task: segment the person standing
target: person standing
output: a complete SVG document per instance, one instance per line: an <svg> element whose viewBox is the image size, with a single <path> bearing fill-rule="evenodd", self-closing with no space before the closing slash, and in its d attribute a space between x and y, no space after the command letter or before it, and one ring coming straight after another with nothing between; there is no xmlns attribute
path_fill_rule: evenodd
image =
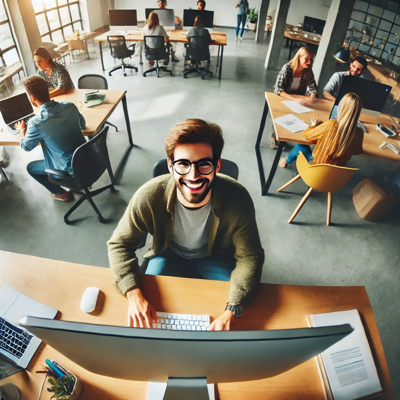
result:
<svg viewBox="0 0 400 400"><path fill-rule="evenodd" d="M242 40L243 35L247 18L247 14L249 13L249 4L247 0L240 0L240 2L236 4L235 8L238 8L237 21L236 35L235 40ZM241 32L239 37L239 33L240 25L242 26Z"/></svg>

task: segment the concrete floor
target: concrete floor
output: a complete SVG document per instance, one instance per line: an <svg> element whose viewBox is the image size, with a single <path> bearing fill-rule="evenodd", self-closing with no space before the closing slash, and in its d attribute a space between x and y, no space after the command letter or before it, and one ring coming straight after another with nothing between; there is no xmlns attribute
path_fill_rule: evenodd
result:
<svg viewBox="0 0 400 400"><path fill-rule="evenodd" d="M279 169L271 186L272 196L262 197L254 147L264 104L264 90L271 91L277 73L263 69L268 43L255 44L253 33L246 33L243 42L234 42L234 30L228 30L228 45L224 51L223 78L220 82L215 76L216 49L212 50L211 70L215 73L214 78L203 81L199 78L182 79L183 62L174 65L175 76L143 77L142 73L148 65L139 66L139 73L129 72L127 78L116 72L112 78L107 75L110 89L127 90L128 106L135 147L132 151L117 187L118 193L105 192L94 199L108 223L100 224L88 203L82 206L71 216L77 223L71 226L64 225L63 216L71 205L53 201L45 190L27 175L26 166L29 161L43 157L39 148L28 154L16 147L7 148L12 161L6 170L11 176L11 182L0 184L0 249L53 259L98 266L108 267L106 243L135 191L152 176L153 163L165 157L163 142L170 128L179 121L191 117L202 118L219 124L224 131L225 143L223 157L235 161L240 169L239 180L249 191L255 204L259 229L266 256L262 281L270 283L309 285L365 285L371 301L383 343L395 392L400 398L400 347L398 337L400 329L400 314L398 310L400 267L399 239L400 235L400 206L394 206L379 223L369 223L358 217L352 202L351 191L365 176L377 179L398 168L398 163L364 157L353 157L349 165L361 168L345 188L333 196L333 226L325 226L326 194L313 194L292 224L288 225L287 220L306 191L306 185L299 181L288 192L277 195L275 190L297 174L294 165L285 170ZM121 105L109 119L121 130L110 128L108 142L110 156L115 170L127 143L126 128ZM75 84L79 76L88 73L102 73L97 45L91 48L91 60L69 64L68 68ZM265 170L268 171L275 153L268 148L267 138L272 124L268 118L262 148ZM114 64L107 51L105 55L106 68L111 68ZM287 61L288 49L282 48L281 66ZM108 178L105 174L95 187L108 183ZM182 59L182 47L178 45L178 58ZM132 62L139 65L136 57Z"/></svg>

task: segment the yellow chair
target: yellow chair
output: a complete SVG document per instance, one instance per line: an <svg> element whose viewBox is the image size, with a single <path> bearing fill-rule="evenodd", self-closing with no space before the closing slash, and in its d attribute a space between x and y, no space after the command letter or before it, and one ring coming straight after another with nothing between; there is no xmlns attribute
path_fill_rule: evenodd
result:
<svg viewBox="0 0 400 400"><path fill-rule="evenodd" d="M358 168L350 168L326 164L319 164L311 165L307 160L303 153L299 152L296 164L299 174L294 178L278 189L278 193L294 182L301 178L310 188L300 202L288 222L290 224L296 216L314 189L319 191L328 193L327 216L327 225L330 224L332 201L332 193L342 188L351 178Z"/></svg>

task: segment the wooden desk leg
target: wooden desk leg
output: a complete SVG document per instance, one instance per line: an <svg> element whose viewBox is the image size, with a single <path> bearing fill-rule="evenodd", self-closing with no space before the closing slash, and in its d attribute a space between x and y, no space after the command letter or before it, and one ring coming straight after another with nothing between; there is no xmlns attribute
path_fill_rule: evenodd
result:
<svg viewBox="0 0 400 400"><path fill-rule="evenodd" d="M267 101L265 101L264 109L256 142L255 149L259 171L260 180L261 186L261 192L262 196L267 195L271 184L274 177L285 142L279 142L279 146L276 152L275 156L267 181L265 179L265 175L261 155L260 149L260 145L264 130L265 124L269 109Z"/></svg>
<svg viewBox="0 0 400 400"><path fill-rule="evenodd" d="M289 62L291 60L291 56L293 48L294 39L291 39L290 41L290 45L288 58Z"/></svg>
<svg viewBox="0 0 400 400"><path fill-rule="evenodd" d="M221 47L221 56L220 60L219 73L219 80L221 80L222 69L223 57L223 50L224 52L223 46L219 46Z"/></svg>
<svg viewBox="0 0 400 400"><path fill-rule="evenodd" d="M100 56L102 68L103 71L105 71L103 58L102 47L102 43L100 40L99 42Z"/></svg>

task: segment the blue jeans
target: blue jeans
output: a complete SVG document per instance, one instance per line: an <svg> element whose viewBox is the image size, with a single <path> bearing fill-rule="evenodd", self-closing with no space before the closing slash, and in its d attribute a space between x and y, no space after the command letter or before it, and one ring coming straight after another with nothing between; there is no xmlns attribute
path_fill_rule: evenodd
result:
<svg viewBox="0 0 400 400"><path fill-rule="evenodd" d="M240 37L242 37L244 32L246 22L247 18L247 14L237 14L237 21L236 36L238 36L239 32L240 26L242 23L242 27Z"/></svg>
<svg viewBox="0 0 400 400"><path fill-rule="evenodd" d="M312 151L309 145L296 144L293 148L289 154L286 159L287 163L290 164L293 160L297 158L299 152L302 152L310 163L313 160Z"/></svg>
<svg viewBox="0 0 400 400"><path fill-rule="evenodd" d="M180 256L171 249L169 248L159 256L152 258L149 262L146 274L153 275L160 275L190 278L205 279L225 281L229 281L232 271L236 265L236 261L234 257L220 254L213 254L204 258L190 259L186 259Z"/></svg>
<svg viewBox="0 0 400 400"><path fill-rule="evenodd" d="M64 190L59 186L51 183L48 179L48 174L44 170L46 169L44 160L39 160L31 162L27 166L27 170L30 175L38 182L48 189L52 193L58 195L63 194Z"/></svg>

